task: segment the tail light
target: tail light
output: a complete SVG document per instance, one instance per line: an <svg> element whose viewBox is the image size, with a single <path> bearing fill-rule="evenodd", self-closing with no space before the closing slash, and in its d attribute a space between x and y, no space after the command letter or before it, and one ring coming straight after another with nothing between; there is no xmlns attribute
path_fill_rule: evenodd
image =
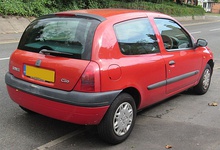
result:
<svg viewBox="0 0 220 150"><path fill-rule="evenodd" d="M74 89L75 91L88 92L99 92L100 90L100 72L98 64L94 62L90 62L88 66L86 68L80 79L76 85Z"/></svg>

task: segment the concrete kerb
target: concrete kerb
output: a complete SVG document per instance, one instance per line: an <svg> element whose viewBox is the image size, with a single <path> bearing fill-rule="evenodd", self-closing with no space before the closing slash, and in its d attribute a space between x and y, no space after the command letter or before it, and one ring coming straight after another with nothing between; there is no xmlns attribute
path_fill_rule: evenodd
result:
<svg viewBox="0 0 220 150"><path fill-rule="evenodd" d="M208 17L204 16L185 16L181 17L174 17L175 19L181 22L182 21L187 21L196 20L200 20L201 21L206 19Z"/></svg>

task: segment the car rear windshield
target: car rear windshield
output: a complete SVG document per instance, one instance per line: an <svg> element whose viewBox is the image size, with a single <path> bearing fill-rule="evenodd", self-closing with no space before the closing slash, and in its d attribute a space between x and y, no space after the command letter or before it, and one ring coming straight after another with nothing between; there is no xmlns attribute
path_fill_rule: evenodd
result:
<svg viewBox="0 0 220 150"><path fill-rule="evenodd" d="M72 58L89 60L91 56L92 43L94 34L96 28L100 22L99 20L89 18L69 17L65 17L51 16L49 17L40 18L34 21L28 26L23 35L18 46L18 49L38 53L42 53L46 54Z"/></svg>

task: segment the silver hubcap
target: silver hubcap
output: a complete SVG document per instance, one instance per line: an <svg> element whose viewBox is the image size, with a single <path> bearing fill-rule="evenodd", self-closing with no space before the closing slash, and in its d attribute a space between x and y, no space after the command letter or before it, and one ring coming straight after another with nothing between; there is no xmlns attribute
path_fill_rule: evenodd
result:
<svg viewBox="0 0 220 150"><path fill-rule="evenodd" d="M203 82L203 88L206 90L209 86L210 82L210 78L211 74L209 69L206 69L204 73Z"/></svg>
<svg viewBox="0 0 220 150"><path fill-rule="evenodd" d="M133 120L133 111L132 106L127 102L125 102L121 104L117 109L114 115L113 121L113 125L114 131L118 136L122 136L127 133L127 132L130 128Z"/></svg>

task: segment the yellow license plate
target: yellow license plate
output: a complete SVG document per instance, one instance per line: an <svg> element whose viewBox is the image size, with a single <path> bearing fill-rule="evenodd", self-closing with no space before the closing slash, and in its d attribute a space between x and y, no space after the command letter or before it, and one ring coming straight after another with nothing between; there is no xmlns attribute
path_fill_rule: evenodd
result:
<svg viewBox="0 0 220 150"><path fill-rule="evenodd" d="M24 65L24 75L34 79L43 81L48 82L54 82L55 80L55 72L51 70L40 68L32 66L26 65Z"/></svg>

